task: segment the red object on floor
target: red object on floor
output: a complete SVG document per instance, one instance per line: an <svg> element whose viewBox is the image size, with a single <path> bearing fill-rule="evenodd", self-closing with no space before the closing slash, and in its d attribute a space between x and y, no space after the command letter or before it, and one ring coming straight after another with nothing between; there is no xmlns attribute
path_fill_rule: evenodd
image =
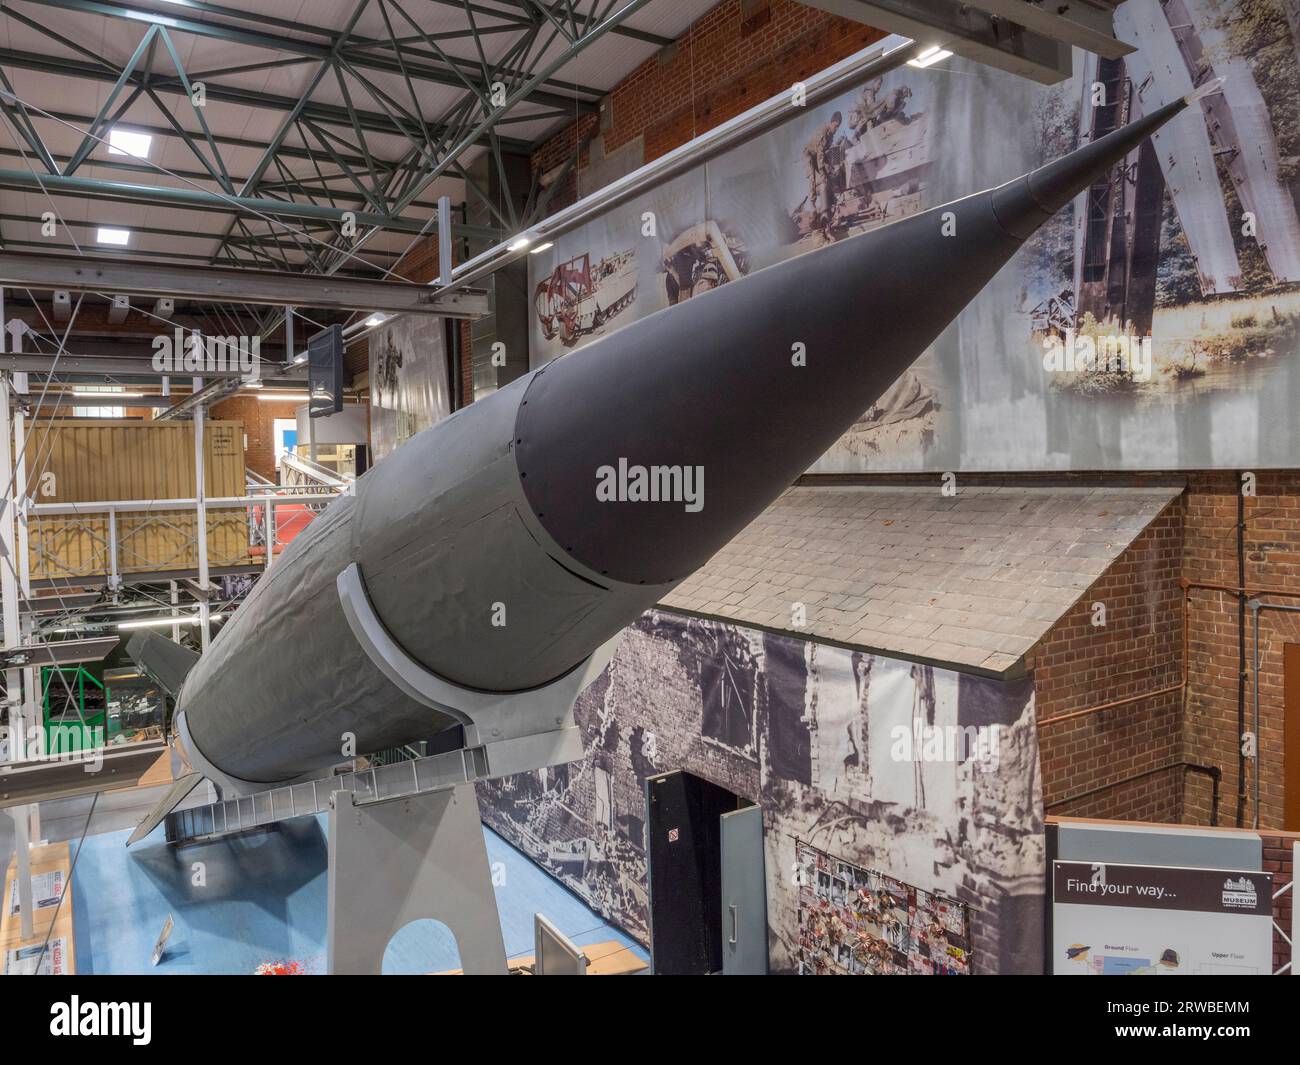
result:
<svg viewBox="0 0 1300 1065"><path fill-rule="evenodd" d="M276 962L264 962L257 967L254 975L273 975L277 976L290 975L304 975L306 971L302 963L293 961L278 961Z"/></svg>

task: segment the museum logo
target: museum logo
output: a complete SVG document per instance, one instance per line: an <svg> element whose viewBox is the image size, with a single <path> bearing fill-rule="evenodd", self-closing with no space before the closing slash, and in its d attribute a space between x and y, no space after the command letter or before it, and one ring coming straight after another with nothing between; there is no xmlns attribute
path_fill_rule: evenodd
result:
<svg viewBox="0 0 1300 1065"><path fill-rule="evenodd" d="M69 1002L56 1002L51 1005L50 1033L54 1036L92 1036L131 1037L133 1045L148 1045L151 1040L151 1003L119 1002L81 1002L79 995L72 995Z"/></svg>
<svg viewBox="0 0 1300 1065"><path fill-rule="evenodd" d="M683 502L685 512L696 513L703 509L703 466L629 465L627 458L619 457L617 467L602 464L596 471L596 497L599 502Z"/></svg>
<svg viewBox="0 0 1300 1065"><path fill-rule="evenodd" d="M1124 373L1139 381L1145 382L1151 380L1153 364L1152 338L1126 335L1106 336L1077 335L1073 329L1067 329L1063 338L1055 334L1048 335L1044 340L1043 369L1048 372L1089 373L1095 372Z"/></svg>
<svg viewBox="0 0 1300 1065"><path fill-rule="evenodd" d="M1222 894L1222 903L1225 908L1232 908L1255 909L1258 904L1257 892L1253 881L1244 876L1236 879L1229 878L1224 882Z"/></svg>
<svg viewBox="0 0 1300 1065"><path fill-rule="evenodd" d="M996 724L988 726L929 725L920 720L914 720L910 726L901 724L891 728L891 758L896 762L958 762L975 761L989 768L995 768L999 764L1002 726Z"/></svg>
<svg viewBox="0 0 1300 1065"><path fill-rule="evenodd" d="M172 334L159 334L153 338L152 368L161 375L198 376L216 373L238 373L245 382L254 382L260 377L260 351L261 337L236 335L212 336L195 331L188 333L178 326Z"/></svg>

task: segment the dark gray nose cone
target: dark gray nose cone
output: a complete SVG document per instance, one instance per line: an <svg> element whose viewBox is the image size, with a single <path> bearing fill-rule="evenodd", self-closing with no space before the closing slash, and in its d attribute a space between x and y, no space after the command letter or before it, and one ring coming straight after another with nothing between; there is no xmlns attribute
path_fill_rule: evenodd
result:
<svg viewBox="0 0 1300 1065"><path fill-rule="evenodd" d="M936 338L1042 223L1185 105L1182 100L997 189L985 191L775 265L647 317L552 363L533 376L516 422L516 462L526 496L541 524L571 556L605 578L633 584L670 584L685 578L742 529L836 440ZM698 497L632 498L638 468L653 489L689 483ZM614 471L614 499L606 488Z"/></svg>

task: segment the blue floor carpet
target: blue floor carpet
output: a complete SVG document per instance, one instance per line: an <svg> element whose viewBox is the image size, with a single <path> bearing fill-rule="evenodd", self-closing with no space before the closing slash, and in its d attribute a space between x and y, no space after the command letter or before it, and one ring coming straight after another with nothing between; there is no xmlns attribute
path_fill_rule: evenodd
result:
<svg viewBox="0 0 1300 1065"><path fill-rule="evenodd" d="M279 831L222 840L177 850L162 842L162 829L127 851L128 830L87 837L78 860L73 885L77 972L85 974L251 974L263 963L290 962L313 974L325 971L327 825L323 816L282 823ZM638 944L599 918L579 899L486 827L487 854L495 872L497 902L508 956L533 953L533 914L540 911L580 946L614 939L647 956ZM459 954L446 927L427 921L410 924L392 939L385 956L384 973L411 974L459 968ZM169 914L176 924L158 967L150 967L151 950Z"/></svg>

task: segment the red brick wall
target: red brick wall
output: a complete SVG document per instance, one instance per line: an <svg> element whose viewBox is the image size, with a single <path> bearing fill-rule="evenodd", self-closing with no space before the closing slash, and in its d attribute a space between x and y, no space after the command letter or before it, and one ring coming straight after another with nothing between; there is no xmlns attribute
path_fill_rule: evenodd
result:
<svg viewBox="0 0 1300 1065"><path fill-rule="evenodd" d="M236 395L213 406L209 416L214 420L241 421L246 439L245 462L246 467L271 480L276 480L274 422L278 418L295 418L298 402L263 402L255 396Z"/></svg>
<svg viewBox="0 0 1300 1065"><path fill-rule="evenodd" d="M1176 500L1127 548L1026 658L1034 674L1045 804L1050 814L1158 821L1179 820L1184 770L1170 769L1128 783L1126 779L1182 761L1181 691L1150 695L1180 684L1182 669L1182 612L1183 500ZM1149 696L1108 709L1051 723L1052 719L1135 696ZM1105 604L1105 625L1093 625L1093 603ZM1061 803L1065 799L1112 784L1096 794Z"/></svg>
<svg viewBox="0 0 1300 1065"><path fill-rule="evenodd" d="M1187 598L1187 685L1181 718L1181 761L1221 769L1219 825L1236 826L1239 753L1237 707L1239 675L1236 526L1241 477L1235 472L1196 471L1185 473L962 474L962 484L1167 484L1172 476L1187 478L1182 505L1181 575ZM1078 605L1028 658L1048 670L1038 684L1038 717L1102 704L1127 695L1124 672L1149 649L1150 692L1179 681L1165 653L1182 621L1169 612L1169 570L1158 554L1140 560L1128 553L1118 563L1134 562L1133 567L1110 571L1102 580L1124 578L1130 589L1111 588L1129 603L1128 615L1136 624L1139 604L1158 611L1171 631L1161 640L1111 643L1112 636L1084 629L1088 606ZM1300 606L1300 470L1257 471L1254 495L1245 498L1245 569L1247 591L1267 603ZM1155 742L1162 753L1168 749L1162 722L1167 700L1163 697L1098 713L1099 725L1064 723L1043 731L1044 781L1048 802L1126 775L1087 751L1107 728L1113 752L1123 752L1124 728L1131 730L1130 772L1141 772L1140 744ZM1300 642L1300 613L1261 611L1260 728L1261 826L1266 829L1290 828L1283 823L1284 644ZM1173 801L1167 796L1141 794L1163 787L1159 778L1148 778L1124 789L1054 811L1078 816L1164 818ZM1206 776L1188 770L1176 821L1209 825L1213 786ZM936 484L937 475L904 474L871 476L835 475L802 478L811 484ZM1251 618L1246 612L1246 722L1249 729L1253 718ZM1254 825L1253 779L1248 768L1243 826ZM1111 774L1088 782L1089 766ZM1093 589L1085 598L1088 604L1104 597ZM1087 651L1087 662L1074 660Z"/></svg>
<svg viewBox="0 0 1300 1065"><path fill-rule="evenodd" d="M644 138L644 161L656 158L885 36L883 32L789 0L724 0L695 23L673 46L644 62L612 91L612 125L603 134L605 152L613 152L640 136ZM534 175L562 165L595 128L600 116L587 115L546 141L532 156ZM550 204L552 210L571 202L576 188L571 171L565 186L556 192ZM578 167L586 166L587 151L580 151Z"/></svg>
<svg viewBox="0 0 1300 1065"><path fill-rule="evenodd" d="M1234 589L1238 586L1236 531L1240 478L1233 473L1205 473L1192 476L1187 515L1185 574L1189 582L1189 637L1190 679L1184 744L1189 759L1222 765L1225 774L1220 823L1235 823L1238 785L1239 739L1237 710L1239 665L1237 595L1233 592L1197 586L1208 583ZM1300 471L1259 472L1255 497L1245 497L1245 584L1252 592L1269 589L1292 594L1260 596L1266 602L1300 605ZM1263 610L1260 615L1261 647L1260 694L1261 711L1260 748L1261 826L1282 827L1283 771L1283 644L1300 642L1300 614ZM1188 823L1208 823L1206 795L1189 791L1184 817ZM1246 724L1250 729L1253 709L1250 676L1253 648L1247 611ZM1247 777L1246 825L1253 824L1253 779ZM1300 737L1291 737L1291 744L1300 746Z"/></svg>

